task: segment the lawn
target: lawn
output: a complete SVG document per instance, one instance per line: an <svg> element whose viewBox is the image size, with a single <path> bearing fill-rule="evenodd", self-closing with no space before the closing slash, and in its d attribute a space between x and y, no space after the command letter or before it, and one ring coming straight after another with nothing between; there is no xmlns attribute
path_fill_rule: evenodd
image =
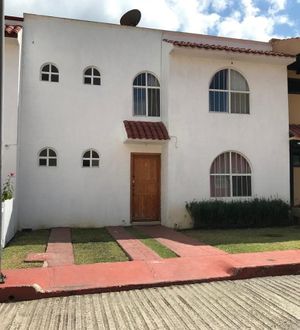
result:
<svg viewBox="0 0 300 330"><path fill-rule="evenodd" d="M278 227L268 228L246 229L210 230L198 229L200 230L185 230L184 233L197 239L203 242L216 247L229 253L259 252L281 250L300 249L300 226L290 226L288 227Z"/></svg>
<svg viewBox="0 0 300 330"><path fill-rule="evenodd" d="M49 230L34 230L36 231L24 232L17 232L13 239L9 243L3 250L2 259L2 266L4 269L27 268L40 267L44 264L42 262L26 263L24 261L28 253L32 252L36 253L40 253L45 252L46 247L48 240L49 234Z"/></svg>
<svg viewBox="0 0 300 330"><path fill-rule="evenodd" d="M141 232L137 229L133 227L126 227L126 230L141 241L141 242L147 246L152 250L157 253L160 257L165 258L174 258L178 256L172 251L165 246L163 245L153 238L150 237Z"/></svg>
<svg viewBox="0 0 300 330"><path fill-rule="evenodd" d="M108 232L105 228L89 228L85 229L77 228L72 228L72 239L75 262L77 264L89 264L103 262L107 262L128 261L128 258L124 252Z"/></svg>

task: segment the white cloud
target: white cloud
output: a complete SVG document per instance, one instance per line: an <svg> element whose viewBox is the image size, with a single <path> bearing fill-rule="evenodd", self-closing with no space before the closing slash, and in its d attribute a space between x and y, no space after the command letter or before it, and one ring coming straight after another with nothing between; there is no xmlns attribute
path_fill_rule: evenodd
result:
<svg viewBox="0 0 300 330"><path fill-rule="evenodd" d="M20 16L25 12L48 15L106 22L114 23L118 24L121 16L127 11L134 8L140 9L142 13L142 18L139 26L171 30L179 30L187 32L200 33L206 34L211 33L227 36L252 39L267 40L271 38L274 32L275 27L279 24L285 24L292 25L287 14L278 14L278 12L286 8L287 0L265 0L269 5L268 9L263 12L258 6L257 0L243 0L239 1L229 0L121 0L61 0L57 1L41 0L5 0L6 14L11 15ZM225 9L230 14L226 17L221 16Z"/></svg>

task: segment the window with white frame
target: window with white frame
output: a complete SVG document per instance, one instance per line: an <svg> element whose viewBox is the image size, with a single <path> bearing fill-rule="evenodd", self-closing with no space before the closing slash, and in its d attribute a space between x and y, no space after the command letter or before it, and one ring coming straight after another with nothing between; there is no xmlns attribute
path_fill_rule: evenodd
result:
<svg viewBox="0 0 300 330"><path fill-rule="evenodd" d="M59 73L58 68L54 65L49 63L45 63L41 68L41 80L44 81L55 82L59 82Z"/></svg>
<svg viewBox="0 0 300 330"><path fill-rule="evenodd" d="M85 151L82 158L82 167L99 167L99 160L100 158L98 152L92 149L88 149L90 150Z"/></svg>
<svg viewBox="0 0 300 330"><path fill-rule="evenodd" d="M57 155L55 151L51 148L47 148L49 147L42 149L39 153L39 166L53 167L57 166Z"/></svg>
<svg viewBox="0 0 300 330"><path fill-rule="evenodd" d="M225 112L230 113L249 114L250 110L249 101L249 87L247 82L245 78L238 72L234 70L230 69L224 69L217 72L212 79L209 88L209 111L214 112Z"/></svg>
<svg viewBox="0 0 300 330"><path fill-rule="evenodd" d="M139 116L158 117L160 116L160 85L158 79L152 74L147 72L143 72L136 76L133 83L133 99L134 107L133 111L135 116Z"/></svg>
<svg viewBox="0 0 300 330"><path fill-rule="evenodd" d="M101 85L101 77L100 73L98 69L94 67L89 67L84 70L84 84L95 85Z"/></svg>
<svg viewBox="0 0 300 330"><path fill-rule="evenodd" d="M251 169L249 164L247 160L240 154L236 152L226 152L219 155L213 162L210 169L210 185L211 197L244 197L251 196L252 192L251 183Z"/></svg>

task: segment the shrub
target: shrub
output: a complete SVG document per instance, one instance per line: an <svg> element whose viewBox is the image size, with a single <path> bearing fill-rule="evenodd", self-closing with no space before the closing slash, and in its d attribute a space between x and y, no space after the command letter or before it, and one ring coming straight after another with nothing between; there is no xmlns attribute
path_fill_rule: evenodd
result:
<svg viewBox="0 0 300 330"><path fill-rule="evenodd" d="M13 194L14 190L13 185L11 181L12 179L15 175L14 173L10 173L7 178L7 179L3 185L1 199L2 203L3 202L6 200L12 199L13 198Z"/></svg>
<svg viewBox="0 0 300 330"><path fill-rule="evenodd" d="M227 202L216 200L209 200L186 202L186 208L194 222L194 228L241 228L260 227L283 226L293 224L293 220L289 213L289 205L281 199L274 199L257 198L250 200L236 200Z"/></svg>

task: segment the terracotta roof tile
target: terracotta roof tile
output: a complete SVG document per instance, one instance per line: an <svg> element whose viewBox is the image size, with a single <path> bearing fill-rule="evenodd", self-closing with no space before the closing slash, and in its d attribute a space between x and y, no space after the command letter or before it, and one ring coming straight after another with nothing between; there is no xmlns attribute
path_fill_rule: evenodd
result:
<svg viewBox="0 0 300 330"><path fill-rule="evenodd" d="M248 48L231 47L231 46L216 45L210 44L197 43L182 41L178 41L174 40L164 39L163 41L173 44L174 46L183 47L197 48L211 50L216 50L232 52L259 55L275 56L284 57L295 57L294 55L286 54L285 53L269 51L259 50Z"/></svg>
<svg viewBox="0 0 300 330"><path fill-rule="evenodd" d="M22 26L18 25L13 25L5 24L4 28L5 30L5 37L17 38L18 33L22 28Z"/></svg>
<svg viewBox="0 0 300 330"><path fill-rule="evenodd" d="M289 131L290 137L295 137L300 138L300 125L292 124L290 124L289 127Z"/></svg>
<svg viewBox="0 0 300 330"><path fill-rule="evenodd" d="M125 120L124 122L125 130L126 128L127 137L131 139L139 139L162 140L166 140L170 139L168 132L165 126L162 122L157 122L135 121L129 121Z"/></svg>

